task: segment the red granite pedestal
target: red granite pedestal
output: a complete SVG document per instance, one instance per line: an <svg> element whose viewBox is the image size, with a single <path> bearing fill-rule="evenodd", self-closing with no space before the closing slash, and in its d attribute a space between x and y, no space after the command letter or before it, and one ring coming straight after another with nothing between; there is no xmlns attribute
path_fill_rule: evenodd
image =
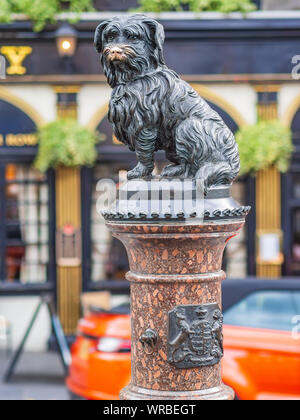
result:
<svg viewBox="0 0 300 420"><path fill-rule="evenodd" d="M131 284L132 345L132 380L130 385L121 391L120 398L124 400L231 400L235 397L233 391L222 383L221 366L222 332L215 320L220 323L221 297L221 284L226 274L221 270L223 254L227 242L238 233L245 223L245 216L233 220L207 221L199 225L187 222L151 223L107 222L108 227L116 238L123 242L127 250L131 271L126 275ZM195 344L204 351L201 357L193 354ZM201 339L196 340L197 331Z"/></svg>

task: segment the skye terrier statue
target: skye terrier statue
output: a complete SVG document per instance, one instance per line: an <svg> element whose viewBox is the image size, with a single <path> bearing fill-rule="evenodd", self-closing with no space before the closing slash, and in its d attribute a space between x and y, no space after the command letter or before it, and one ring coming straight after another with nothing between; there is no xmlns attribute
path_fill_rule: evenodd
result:
<svg viewBox="0 0 300 420"><path fill-rule="evenodd" d="M219 115L184 81L173 71L166 66L163 53L163 47L165 36L163 26L146 15L137 15L116 17L102 23L97 27L95 35L95 45L100 56L106 77L113 90L109 110L109 119L112 124L116 137L136 153L138 165L128 173L128 179L151 177L154 167L154 153L159 150L164 150L167 158L171 163L163 171L161 176L171 178L198 178L203 180L206 192L224 185L230 186L238 174L240 167L239 152L234 136Z"/></svg>

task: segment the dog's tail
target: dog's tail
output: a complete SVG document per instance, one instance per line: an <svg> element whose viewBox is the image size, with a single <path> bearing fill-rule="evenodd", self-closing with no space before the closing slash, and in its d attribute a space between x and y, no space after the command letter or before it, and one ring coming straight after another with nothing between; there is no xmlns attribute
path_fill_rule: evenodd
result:
<svg viewBox="0 0 300 420"><path fill-rule="evenodd" d="M217 188L217 187L226 185L230 186L234 179L232 171L232 167L226 162L222 161L224 162L214 163L210 162L204 165L200 168L196 174L196 179L201 179L204 183L204 191L206 195L210 190Z"/></svg>
<svg viewBox="0 0 300 420"><path fill-rule="evenodd" d="M209 133L211 140L213 139L215 146L215 152L212 153L212 162L203 162L196 175L196 178L203 178L206 193L210 190L222 186L230 186L239 174L240 168L240 160L238 147L233 134L227 126L223 122L215 123L208 131L205 123L204 122L205 131Z"/></svg>
<svg viewBox="0 0 300 420"><path fill-rule="evenodd" d="M221 119L216 114L215 118L209 118L205 120L191 119L185 121L177 128L177 153L189 169L188 177L193 177L203 180L206 194L210 190L218 187L224 185L230 186L239 173L240 168L240 164L238 148L233 134Z"/></svg>

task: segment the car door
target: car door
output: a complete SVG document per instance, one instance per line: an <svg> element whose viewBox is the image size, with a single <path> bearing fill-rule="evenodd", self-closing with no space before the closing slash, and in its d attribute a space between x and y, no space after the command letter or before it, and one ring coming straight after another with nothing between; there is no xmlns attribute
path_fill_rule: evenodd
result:
<svg viewBox="0 0 300 420"><path fill-rule="evenodd" d="M236 392L241 399L285 399L300 398L300 330L299 326L300 320L300 292L290 291L274 291L261 291L253 293L225 312L224 321L225 325L224 332L225 339L224 343L225 349L225 356L223 366L223 380L234 387Z"/></svg>

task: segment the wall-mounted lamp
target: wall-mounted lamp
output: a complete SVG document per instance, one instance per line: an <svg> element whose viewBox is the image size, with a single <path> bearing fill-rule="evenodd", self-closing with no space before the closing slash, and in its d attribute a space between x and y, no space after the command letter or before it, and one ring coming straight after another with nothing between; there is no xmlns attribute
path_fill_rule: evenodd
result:
<svg viewBox="0 0 300 420"><path fill-rule="evenodd" d="M76 50L77 44L77 32L73 27L68 24L63 24L55 33L57 48L58 52L61 57L70 57L74 56Z"/></svg>

